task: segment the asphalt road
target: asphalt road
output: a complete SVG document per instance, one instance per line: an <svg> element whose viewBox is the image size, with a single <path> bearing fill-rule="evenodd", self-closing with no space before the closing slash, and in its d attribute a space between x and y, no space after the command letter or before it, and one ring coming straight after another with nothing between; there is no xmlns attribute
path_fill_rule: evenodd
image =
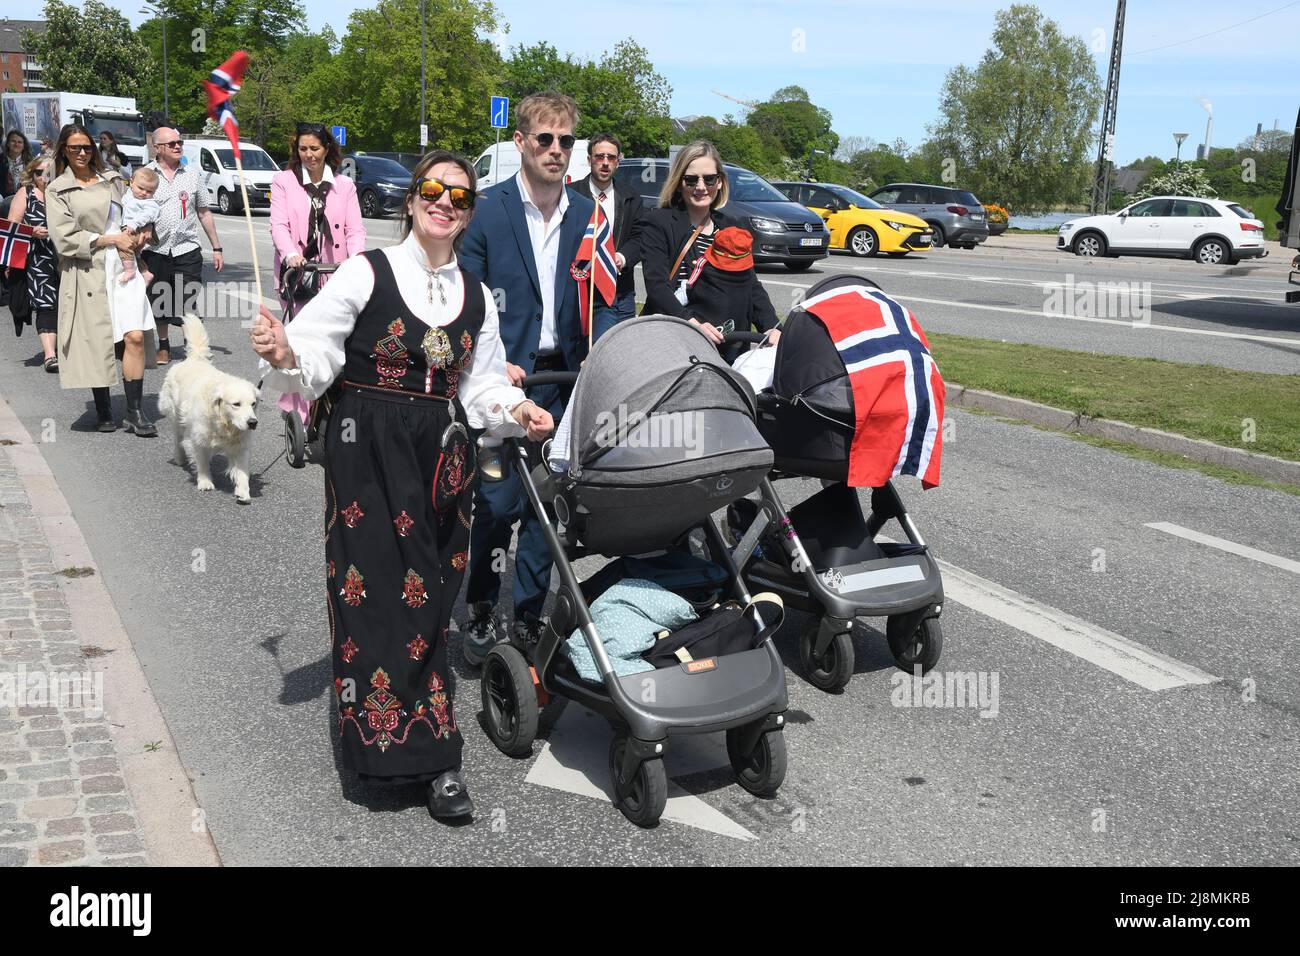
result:
<svg viewBox="0 0 1300 956"><path fill-rule="evenodd" d="M479 691L475 673L458 668L457 713L466 737L466 770L481 816L469 827L450 829L431 823L415 788L368 792L340 773L331 739L328 636L321 583L323 494L320 468L293 471L284 463L274 409L265 409L254 447L253 505L237 507L227 480L205 495L169 458L171 441L92 433L89 394L65 391L30 361L36 343L27 337L3 351L0 390L34 436L50 421L54 440L41 446L99 564L168 722L226 863L435 864L448 862L1221 864L1300 863L1294 754L1300 741L1300 693L1294 669L1300 645L1300 614L1293 601L1300 558L1300 499L1125 458L1048 432L955 411L941 488L924 493L909 479L901 488L919 526L946 567L945 650L938 670L997 677L996 715L973 708L895 707L895 671L880 632L864 625L855 636L858 672L843 695L824 695L798 677L793 645L802 616L790 613L779 641L790 666L789 776L776 800L760 801L735 786L713 740L677 747L670 769L681 792L658 830L640 832L599 797L608 730L572 705L550 710L533 757L516 762L496 753L477 723ZM256 367L236 318L209 321L219 366L253 379ZM1027 341L1037 334L1122 341L1106 328L1025 318L1015 326ZM914 263L891 260L863 267L976 270L979 253L942 251ZM975 333L987 315L926 306L926 328ZM892 292L947 300L954 279L881 283ZM1205 347L1204 336L1143 331L1135 340L1169 351ZM1272 356L1293 354L1243 339L1215 340L1216 355ZM1250 557L1148 526L1157 522L1258 550ZM220 227L233 261L240 258L242 220L227 220ZM1171 675L1171 687L1151 689L1142 659ZM790 505L817 487L800 481L780 489ZM1029 293L988 283L993 294L1032 302ZM151 409L161 377L149 372L145 388ZM1033 275L1059 275L1061 265L1044 262Z"/></svg>

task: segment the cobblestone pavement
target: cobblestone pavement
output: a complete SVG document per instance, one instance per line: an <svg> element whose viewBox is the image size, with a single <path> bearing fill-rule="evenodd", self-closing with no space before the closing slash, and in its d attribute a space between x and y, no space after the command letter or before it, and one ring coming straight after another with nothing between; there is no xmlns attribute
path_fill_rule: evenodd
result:
<svg viewBox="0 0 1300 956"><path fill-rule="evenodd" d="M49 544L8 452L0 449L0 866L45 865L145 865L147 858L135 806L128 793L103 707L103 676L96 663L96 648L84 645L72 628L66 599L59 585L59 574L85 573L53 566Z"/></svg>

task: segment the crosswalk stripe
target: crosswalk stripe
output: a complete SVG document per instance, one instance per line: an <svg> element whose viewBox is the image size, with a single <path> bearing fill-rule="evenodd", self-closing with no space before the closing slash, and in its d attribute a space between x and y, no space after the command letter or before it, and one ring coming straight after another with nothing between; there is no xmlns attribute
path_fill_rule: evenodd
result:
<svg viewBox="0 0 1300 956"><path fill-rule="evenodd" d="M1243 557L1296 574L1300 574L1300 562L1211 535L1206 534L1174 524L1166 522L1152 522L1143 526Z"/></svg>

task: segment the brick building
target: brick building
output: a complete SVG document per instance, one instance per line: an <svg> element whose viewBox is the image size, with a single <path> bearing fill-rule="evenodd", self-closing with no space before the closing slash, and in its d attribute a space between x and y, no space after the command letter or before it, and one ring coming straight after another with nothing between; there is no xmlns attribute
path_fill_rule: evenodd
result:
<svg viewBox="0 0 1300 956"><path fill-rule="evenodd" d="M38 20L20 20L5 18L0 20L0 91L6 92L43 91L47 88L41 80L42 67L30 58L24 48L23 37L26 30L38 33L45 31L46 22Z"/></svg>

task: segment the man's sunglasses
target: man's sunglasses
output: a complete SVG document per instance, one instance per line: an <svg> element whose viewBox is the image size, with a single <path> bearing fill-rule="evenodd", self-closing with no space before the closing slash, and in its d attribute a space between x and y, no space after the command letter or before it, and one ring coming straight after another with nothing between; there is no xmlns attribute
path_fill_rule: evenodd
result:
<svg viewBox="0 0 1300 956"><path fill-rule="evenodd" d="M181 140L175 140L173 141L166 141L164 142L156 141L154 145L156 149L178 147L181 145Z"/></svg>
<svg viewBox="0 0 1300 956"><path fill-rule="evenodd" d="M476 200L476 192L467 186L449 185L436 178L421 178L416 185L416 191L421 199L431 202L437 202L446 193L450 192L450 202L453 207L460 210L468 210L474 207Z"/></svg>
<svg viewBox="0 0 1300 956"><path fill-rule="evenodd" d="M556 137L553 133L548 132L536 134L527 134L534 138L541 147L546 148L551 146ZM569 150L573 147L576 141L576 137L571 134L564 134L559 137L559 144L562 149Z"/></svg>
<svg viewBox="0 0 1300 956"><path fill-rule="evenodd" d="M682 182L689 188L695 188L701 179L703 179L705 187L711 189L718 185L721 175L716 173L714 174L705 174L701 175L689 174L682 176Z"/></svg>

